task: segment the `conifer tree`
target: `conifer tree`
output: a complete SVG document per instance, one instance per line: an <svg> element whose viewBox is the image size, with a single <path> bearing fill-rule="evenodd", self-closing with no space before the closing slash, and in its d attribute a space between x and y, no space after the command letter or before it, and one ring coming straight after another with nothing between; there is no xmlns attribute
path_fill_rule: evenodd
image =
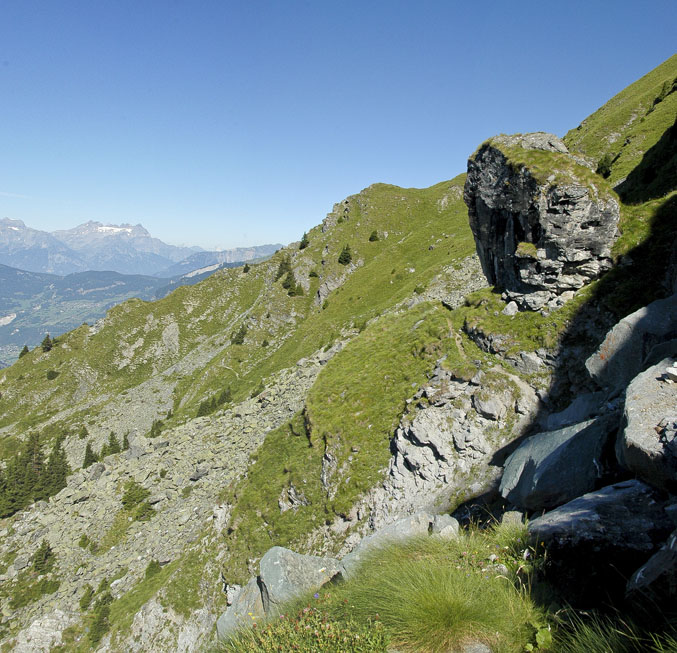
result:
<svg viewBox="0 0 677 653"><path fill-rule="evenodd" d="M350 247L347 243L340 254L338 259L338 263L342 265L348 265L352 260L352 255Z"/></svg>
<svg viewBox="0 0 677 653"><path fill-rule="evenodd" d="M41 545L31 559L33 567L38 574L44 574L49 572L54 565L55 557L52 549L47 540L43 539Z"/></svg>
<svg viewBox="0 0 677 653"><path fill-rule="evenodd" d="M299 249L302 250L306 248L309 244L310 242L307 236L307 232L304 232L303 236L300 242Z"/></svg>
<svg viewBox="0 0 677 653"><path fill-rule="evenodd" d="M247 332L247 328L245 324L242 324L239 330L233 333L231 337L232 344L241 345L245 342L244 341Z"/></svg>
<svg viewBox="0 0 677 653"><path fill-rule="evenodd" d="M127 451L130 447L129 439L127 433L126 432L123 438L122 450Z"/></svg>
<svg viewBox="0 0 677 653"><path fill-rule="evenodd" d="M19 358L21 358L30 352L29 351L27 344L26 346L25 344L19 355Z"/></svg>
<svg viewBox="0 0 677 653"><path fill-rule="evenodd" d="M53 345L53 341L50 337L49 333L47 333L44 338L41 344L41 349L42 347L43 352L48 352L52 349Z"/></svg>
<svg viewBox="0 0 677 653"><path fill-rule="evenodd" d="M45 487L47 496L51 496L57 493L66 486L68 476L71 472L63 446L64 436L58 436L55 442L47 462L46 479Z"/></svg>
<svg viewBox="0 0 677 653"><path fill-rule="evenodd" d="M92 448L90 441L87 441L84 458L83 465L83 469L87 468L97 461L98 459Z"/></svg>
<svg viewBox="0 0 677 653"><path fill-rule="evenodd" d="M108 455L120 453L121 451L121 446L119 441L116 437L113 431L111 431L109 437L107 448L108 452Z"/></svg>
<svg viewBox="0 0 677 653"><path fill-rule="evenodd" d="M244 267L243 268L243 273L248 273L250 270L251 269L248 263L245 263Z"/></svg>

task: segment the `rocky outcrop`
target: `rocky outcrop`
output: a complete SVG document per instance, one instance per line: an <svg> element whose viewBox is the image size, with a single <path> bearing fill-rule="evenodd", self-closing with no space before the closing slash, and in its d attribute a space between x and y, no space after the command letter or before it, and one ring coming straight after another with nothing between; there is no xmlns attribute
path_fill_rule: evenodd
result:
<svg viewBox="0 0 677 653"><path fill-rule="evenodd" d="M321 587L334 578L340 571L339 561L332 558L298 554L282 547L277 546L268 550L261 560L259 582L261 589L264 608L266 614L275 614L285 602L297 597L315 588Z"/></svg>
<svg viewBox="0 0 677 653"><path fill-rule="evenodd" d="M506 461L500 487L501 495L519 508L531 511L553 508L592 490L603 472L602 452L609 436L617 430L619 417L617 413L550 432L540 433L526 439Z"/></svg>
<svg viewBox="0 0 677 653"><path fill-rule="evenodd" d="M586 362L586 367L589 373L601 387L606 387L611 394L621 391L648 364L652 364L672 353L677 355L677 293L667 298L657 300L625 317L611 329L598 349Z"/></svg>
<svg viewBox="0 0 677 653"><path fill-rule="evenodd" d="M673 358L663 360L636 376L627 388L623 419L624 426L617 442L617 454L620 463L638 477L654 486L674 493L677 489L677 387L668 374L673 368ZM673 371L677 377L677 368Z"/></svg>
<svg viewBox="0 0 677 653"><path fill-rule="evenodd" d="M350 578L358 567L368 559L368 555L378 549L394 543L402 543L414 537L425 537L429 535L437 537L452 538L458 536L459 524L454 518L446 514L434 516L424 511L401 519L363 538L355 549L340 560L312 555L302 555L283 547L275 546L268 550L260 561L260 574L251 578L245 586L237 590L228 609L217 620L217 637L224 639L232 635L238 630L249 627L261 620L278 614L285 603L324 586L332 580L340 577L345 579Z"/></svg>
<svg viewBox="0 0 677 653"><path fill-rule="evenodd" d="M536 133L522 136L498 136L483 144L469 160L464 198L469 210L470 223L484 272L490 283L504 289L507 296L521 307L535 310L547 305L555 307L570 297L578 289L611 267L611 246L616 238L619 215L619 203L601 178L590 181L591 173L584 161L569 154L563 142L552 134ZM553 173L543 180L539 172L544 164Z"/></svg>
<svg viewBox="0 0 677 653"><path fill-rule="evenodd" d="M625 589L625 580L660 547L675 526L664 510L663 497L658 491L636 479L615 484L584 495L530 522L529 531L536 546L547 550L551 579L570 597L585 605L594 604L605 598L599 594L606 591L612 596L622 595Z"/></svg>
<svg viewBox="0 0 677 653"><path fill-rule="evenodd" d="M391 446L393 453L383 486L372 491L367 502L372 528L379 528L389 523L394 516L424 510L438 512L458 503L468 496L480 494L495 483L498 468L488 465L496 451L524 433L538 409L539 402L534 389L516 376L497 366L478 373L469 381L456 378L440 364L436 368L429 384L413 397L421 404L415 404L397 428Z"/></svg>

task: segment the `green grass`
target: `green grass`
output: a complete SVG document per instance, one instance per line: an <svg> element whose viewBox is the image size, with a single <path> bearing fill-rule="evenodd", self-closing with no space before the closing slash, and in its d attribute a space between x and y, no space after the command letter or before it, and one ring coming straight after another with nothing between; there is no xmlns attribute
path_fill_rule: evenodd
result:
<svg viewBox="0 0 677 653"><path fill-rule="evenodd" d="M406 401L426 379L439 358L446 356L445 365L459 374L474 375L477 368L470 361L483 356L467 339L460 338L461 345L452 337L450 313L441 307L423 303L410 310L387 315L373 321L325 366L308 395L305 413L267 435L265 441L252 458L247 477L225 493L224 500L233 505L231 524L238 537L227 536L224 543L229 553L227 568L228 577L243 582L248 575L246 560L259 557L271 546L292 544L305 533L348 512L357 498L381 479L390 457L389 441L406 407ZM281 514L277 500L292 486L304 495L307 504ZM327 488L321 485L322 462L326 451L335 459L334 472L327 474Z"/></svg>
<svg viewBox="0 0 677 653"><path fill-rule="evenodd" d="M402 651L433 653L460 651L463 645L472 642L484 642L496 653L524 651L525 646L549 639L550 635L544 613L530 599L524 580L533 576L534 570L521 556L527 548L527 530L523 525L501 526L483 531L474 528L457 539L449 540L432 537L419 538L375 550L349 581L328 585L318 592L288 606L283 617L257 624L255 631L246 631L222 646L223 651L263 651L294 650L305 645L305 620L310 620L318 631L326 623L324 633L340 633L349 638L366 631L376 638L364 649L345 647L335 640L323 641L318 651L341 651L350 650L385 651L386 644ZM492 564L506 565L508 575L492 570Z"/></svg>
<svg viewBox="0 0 677 653"><path fill-rule="evenodd" d="M578 126L567 133L564 140L569 150L580 152L597 162L605 154L611 154L614 160L609 181L613 184L626 177L637 167L645 153L655 145L673 122L677 113L677 93L673 92L654 107L654 101L660 94L666 82L672 83L677 76L677 55L674 55L659 66L620 92Z"/></svg>

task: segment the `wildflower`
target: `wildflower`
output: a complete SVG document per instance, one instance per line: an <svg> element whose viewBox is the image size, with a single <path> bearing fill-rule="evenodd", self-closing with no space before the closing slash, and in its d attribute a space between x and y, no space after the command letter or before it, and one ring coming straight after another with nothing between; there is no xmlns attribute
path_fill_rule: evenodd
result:
<svg viewBox="0 0 677 653"><path fill-rule="evenodd" d="M319 597L319 593L316 593L312 596L316 599L320 598Z"/></svg>

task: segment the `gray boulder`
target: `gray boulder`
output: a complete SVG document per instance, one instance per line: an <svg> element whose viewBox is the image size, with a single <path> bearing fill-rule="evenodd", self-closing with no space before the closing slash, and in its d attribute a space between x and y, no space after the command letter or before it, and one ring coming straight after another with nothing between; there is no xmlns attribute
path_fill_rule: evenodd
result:
<svg viewBox="0 0 677 653"><path fill-rule="evenodd" d="M340 573L340 564L338 559L299 554L285 548L277 546L268 550L261 560L260 565L260 578L263 603L266 614L274 614L279 608L282 603L314 589L318 589Z"/></svg>
<svg viewBox="0 0 677 653"><path fill-rule="evenodd" d="M519 508L532 511L551 508L571 500L593 489L597 480L601 476L602 466L600 460L605 443L618 424L618 415L609 416L584 422L555 431L540 433L526 439L506 461L499 489L502 496Z"/></svg>
<svg viewBox="0 0 677 653"><path fill-rule="evenodd" d="M617 456L621 464L640 478L654 486L674 493L677 489L677 442L674 424L677 420L677 390L675 384L665 375L665 371L673 363L671 358L662 361L637 375L627 388L623 420L623 428L617 441Z"/></svg>
<svg viewBox="0 0 677 653"><path fill-rule="evenodd" d="M547 417L546 426L548 430L554 430L558 429L587 420L600 412L607 394L603 392L594 392L592 393L583 393L577 396L568 407L557 413L553 413Z"/></svg>
<svg viewBox="0 0 677 653"><path fill-rule="evenodd" d="M249 582L236 593L232 599L232 603L217 621L217 633L219 638L223 639L232 635L241 628L251 626L253 622L265 616L261 591L256 577L252 577Z"/></svg>
<svg viewBox="0 0 677 653"><path fill-rule="evenodd" d="M586 362L587 370L600 386L608 388L612 391L621 391L638 374L643 370L648 356L656 345L677 338L677 293L665 299L657 300L622 319L609 332L597 351Z"/></svg>
<svg viewBox="0 0 677 653"><path fill-rule="evenodd" d="M506 290L506 295L521 307L536 311L556 298L566 300L568 292L577 290L611 267L611 246L618 235L619 205L614 195L601 180L594 186L579 179L589 179L590 175L583 161L571 155L562 141L552 134L538 133L524 135L495 137L481 146L468 162L468 173L463 196L469 210L470 224L483 270L489 282ZM520 155L513 162L514 153L529 150L547 152L559 174L540 181L538 175L520 162Z"/></svg>
<svg viewBox="0 0 677 653"><path fill-rule="evenodd" d="M598 604L607 598L615 600L624 595L626 579L655 552L673 530L674 526L664 509L661 493L637 479L611 485L587 494L553 510L530 522L528 528L534 544L538 547L544 546L548 554L550 579L573 605Z"/></svg>

